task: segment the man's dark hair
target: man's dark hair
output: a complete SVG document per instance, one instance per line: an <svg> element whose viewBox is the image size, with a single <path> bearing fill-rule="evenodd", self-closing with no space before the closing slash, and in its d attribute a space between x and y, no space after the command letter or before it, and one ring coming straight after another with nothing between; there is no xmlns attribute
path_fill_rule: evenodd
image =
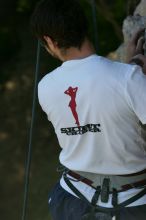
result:
<svg viewBox="0 0 146 220"><path fill-rule="evenodd" d="M45 43L43 36L49 36L50 38L58 43L58 47L66 49L72 47L76 47L80 48L87 35L87 30L88 28L87 21L86 17L82 8L77 0L41 0L36 6L31 18L31 26L32 30L37 37L42 41Z"/></svg>

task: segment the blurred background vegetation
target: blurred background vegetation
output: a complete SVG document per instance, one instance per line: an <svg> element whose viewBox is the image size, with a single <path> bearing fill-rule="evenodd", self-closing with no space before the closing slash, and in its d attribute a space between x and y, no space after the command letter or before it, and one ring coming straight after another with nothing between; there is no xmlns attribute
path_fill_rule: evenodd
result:
<svg viewBox="0 0 146 220"><path fill-rule="evenodd" d="M0 98L1 102L0 113L1 122L0 131L0 166L1 170L0 183L0 218L4 220L16 220L21 219L23 200L24 176L24 168L28 145L28 137L30 125L33 87L34 79L37 40L33 36L30 30L29 23L30 17L37 0L1 0L0 3ZM33 148L32 163L30 177L28 212L27 220L50 220L47 204L48 193L51 188L59 176L56 172L56 167L58 163L59 146L51 124L47 120L45 115L37 104L37 115L35 123L35 134L33 140ZM122 23L127 14L131 14L136 5L140 1L114 0L96 0L97 18L98 40L99 47L98 54L104 56L118 47L121 43L123 38L122 33ZM45 73L50 71L61 63L53 59L42 49L41 54L40 80ZM92 11L88 0L80 0L88 17L90 28L90 38L94 41L94 33Z"/></svg>

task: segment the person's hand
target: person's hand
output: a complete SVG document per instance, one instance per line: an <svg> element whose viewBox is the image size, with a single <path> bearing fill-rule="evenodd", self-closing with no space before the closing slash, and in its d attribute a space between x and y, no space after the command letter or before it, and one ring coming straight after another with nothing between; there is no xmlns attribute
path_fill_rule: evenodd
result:
<svg viewBox="0 0 146 220"><path fill-rule="evenodd" d="M130 60L131 65L132 63L135 64L136 64L142 67L142 70L145 75L146 73L146 56L142 55L143 54L139 54L135 56Z"/></svg>
<svg viewBox="0 0 146 220"><path fill-rule="evenodd" d="M129 63L130 63L132 58L137 55L139 54L143 54L143 50L144 40L145 42L144 37L144 30L146 29L142 28L140 29L133 34L130 40L127 45L126 50L126 62Z"/></svg>

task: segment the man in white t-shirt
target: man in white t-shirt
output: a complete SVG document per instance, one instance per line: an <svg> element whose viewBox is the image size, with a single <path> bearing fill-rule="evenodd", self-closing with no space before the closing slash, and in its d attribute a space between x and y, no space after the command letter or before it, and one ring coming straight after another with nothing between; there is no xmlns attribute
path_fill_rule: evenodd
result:
<svg viewBox="0 0 146 220"><path fill-rule="evenodd" d="M32 16L31 24L35 34L44 45L47 51L53 56L61 60L64 63L59 67L44 77L40 82L38 88L39 103L54 127L61 149L60 158L60 162L64 167L63 176L60 181L54 188L49 197L49 205L53 220L68 220L93 219L102 220L106 219L135 220L146 220L146 192L145 188L146 182L146 131L143 125L146 125L146 74L144 76L146 60L142 54L133 58L140 58L143 69L137 65L118 63L96 55L94 47L88 38L88 30L86 18L82 9L76 0L42 0L37 6ZM142 31L140 31L132 38L128 55L129 60L139 52L142 46L142 37L138 41L138 37Z"/></svg>

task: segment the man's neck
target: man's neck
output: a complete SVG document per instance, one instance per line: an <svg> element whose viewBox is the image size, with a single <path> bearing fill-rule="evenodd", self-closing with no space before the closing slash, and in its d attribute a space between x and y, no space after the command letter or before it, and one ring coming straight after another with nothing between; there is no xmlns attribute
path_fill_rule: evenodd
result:
<svg viewBox="0 0 146 220"><path fill-rule="evenodd" d="M60 60L64 62L67 61L77 59L82 59L87 57L91 55L96 53L96 52L91 42L87 39L86 39L79 50L79 48L72 47L68 49L64 52L65 51L61 51L60 56L59 55Z"/></svg>

